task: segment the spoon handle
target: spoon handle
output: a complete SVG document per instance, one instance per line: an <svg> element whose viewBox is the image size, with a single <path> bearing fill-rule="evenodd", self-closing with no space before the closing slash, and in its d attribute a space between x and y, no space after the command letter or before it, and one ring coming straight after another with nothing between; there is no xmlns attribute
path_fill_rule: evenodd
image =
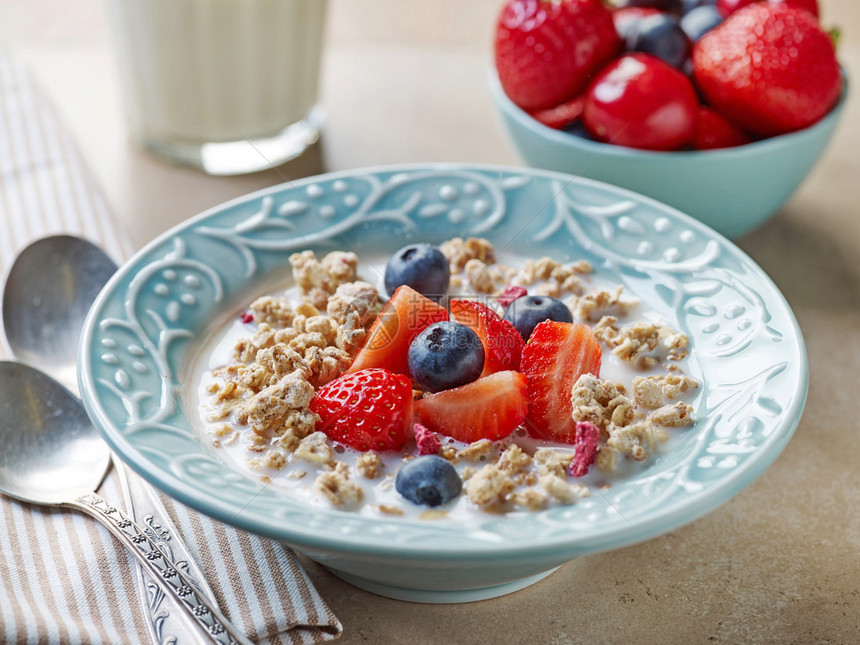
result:
<svg viewBox="0 0 860 645"><path fill-rule="evenodd" d="M204 594L218 608L217 601L202 572L198 567L154 488L146 485L140 477L127 471L121 460L113 453L112 459L118 483L124 499L126 512L131 518L143 526L148 535L160 549L168 554L199 591ZM142 607L151 641L156 644L189 645L200 641L196 627L189 623L183 611L171 597L166 595L142 566L135 566L136 580Z"/></svg>
<svg viewBox="0 0 860 645"><path fill-rule="evenodd" d="M95 493L86 493L62 505L78 509L100 521L135 557L167 595L171 596L194 624L214 643L225 645L252 645L250 641L237 630L182 571L165 551L161 550L145 531L122 511Z"/></svg>

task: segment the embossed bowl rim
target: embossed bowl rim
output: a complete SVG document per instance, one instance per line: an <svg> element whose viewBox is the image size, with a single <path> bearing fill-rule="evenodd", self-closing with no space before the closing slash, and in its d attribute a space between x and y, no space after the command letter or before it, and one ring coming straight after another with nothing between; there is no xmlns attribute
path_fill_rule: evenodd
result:
<svg viewBox="0 0 860 645"><path fill-rule="evenodd" d="M808 362L800 328L783 295L760 267L732 242L698 221L656 200L598 181L557 172L528 168L476 163L421 163L380 166L321 174L269 187L222 203L184 221L156 238L135 254L113 277L101 292L87 318L79 347L78 378L83 400L91 419L115 452L141 476L173 498L212 517L245 530L298 546L320 551L397 560L412 559L478 565L482 562L499 564L512 559L552 561L634 544L663 534L695 520L728 501L762 474L784 449L798 424L805 404L808 388ZM798 386L772 432L741 465L729 471L714 484L648 517L638 517L631 523L616 522L606 527L595 526L585 535L575 532L557 538L541 538L538 534L532 543L469 542L456 524L447 525L438 535L451 538L427 543L393 543L378 539L372 532L365 534L338 533L337 519L355 517L351 512L308 507L307 516L324 515L330 522L325 530L279 521L263 516L243 514L243 509L220 499L216 491L205 491L161 468L136 449L99 404L90 363L92 337L99 320L97 314L119 284L150 253L172 238L227 209L282 191L293 190L317 182L377 173L408 173L417 171L507 173L567 182L596 189L616 197L635 201L660 211L719 244L766 285L773 304L783 307L793 335L785 340L792 342L798 355Z"/></svg>

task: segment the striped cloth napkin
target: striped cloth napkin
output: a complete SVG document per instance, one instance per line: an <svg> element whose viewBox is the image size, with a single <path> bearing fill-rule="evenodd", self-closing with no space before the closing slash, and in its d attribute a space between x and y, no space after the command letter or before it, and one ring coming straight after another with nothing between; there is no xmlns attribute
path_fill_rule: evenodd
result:
<svg viewBox="0 0 860 645"><path fill-rule="evenodd" d="M101 525L77 512L48 510L23 504L0 495L0 643L148 643L151 637L133 573L135 562ZM127 239L111 220L104 198L89 176L74 144L44 96L35 87L24 66L0 48L0 272L6 273L17 252L40 236L63 233L80 235L105 248L116 260L123 261L132 250ZM250 639L260 643L313 643L338 638L343 628L315 589L292 551L282 545L226 526L163 496L162 503L214 593L222 612ZM98 492L123 508L118 481L112 472ZM171 642L168 634L156 634L160 642ZM5 352L0 344L0 360Z"/></svg>

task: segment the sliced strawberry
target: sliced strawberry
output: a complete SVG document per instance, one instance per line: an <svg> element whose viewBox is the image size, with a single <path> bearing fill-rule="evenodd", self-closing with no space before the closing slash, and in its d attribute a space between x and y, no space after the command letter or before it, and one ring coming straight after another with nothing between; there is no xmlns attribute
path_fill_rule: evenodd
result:
<svg viewBox="0 0 860 645"><path fill-rule="evenodd" d="M416 336L432 323L448 320L448 313L445 308L405 285L397 288L372 325L364 345L355 358L347 373L352 373L372 367L380 367L396 373L409 375L407 353L410 345Z"/></svg>
<svg viewBox="0 0 860 645"><path fill-rule="evenodd" d="M561 129L580 118L582 116L584 105L584 97L580 95L553 107L529 113L533 118L544 125L554 129Z"/></svg>
<svg viewBox="0 0 860 645"><path fill-rule="evenodd" d="M406 442L411 428L413 400L411 381L408 377L379 368L371 368L341 376L318 390L311 402L310 409L321 417L316 428L333 440L350 446L360 451L376 450L383 451L399 451Z"/></svg>
<svg viewBox="0 0 860 645"><path fill-rule="evenodd" d="M528 416L525 427L532 437L574 444L576 436L576 423L572 418L571 394L574 383L584 373L599 374L602 351L591 329L588 325L551 321L544 321L535 328L523 350L521 368L528 381Z"/></svg>
<svg viewBox="0 0 860 645"><path fill-rule="evenodd" d="M520 360L524 342L523 338L512 324L502 318L493 310L479 302L467 300L452 300L450 304L451 314L456 321L471 328L479 337L486 352L482 377L500 371L511 370L518 371L520 367Z"/></svg>
<svg viewBox="0 0 860 645"><path fill-rule="evenodd" d="M483 439L498 440L510 435L524 420L528 409L527 392L527 382L523 375L513 371L502 371L486 376L466 385L422 398L416 404L416 414L419 422L431 430L467 443Z"/></svg>

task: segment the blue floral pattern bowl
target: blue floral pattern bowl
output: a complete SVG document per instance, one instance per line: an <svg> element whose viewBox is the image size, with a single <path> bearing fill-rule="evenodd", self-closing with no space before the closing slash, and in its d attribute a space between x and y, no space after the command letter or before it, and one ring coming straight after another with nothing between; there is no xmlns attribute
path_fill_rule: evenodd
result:
<svg viewBox="0 0 860 645"><path fill-rule="evenodd" d="M144 478L181 502L228 523L285 542L359 586L393 597L426 602L453 602L493 597L528 585L578 555L644 541L694 520L730 499L759 476L784 448L799 420L805 400L808 376L805 348L794 315L767 275L735 246L700 223L651 199L594 181L546 171L471 165L418 165L359 170L319 176L274 187L231 201L194 217L150 243L113 277L91 310L80 343L79 382L88 413L113 449ZM237 313L275 278L289 276L287 257L297 250L355 250L360 258L385 257L411 239L437 243L455 236L486 236L502 253L521 258L549 255L560 261L589 260L598 274L620 283L692 340L691 373L702 383L694 402L696 424L640 471L572 506L504 515L487 514L461 524L392 517L387 519L303 504L235 469L212 448L189 401L195 353L220 322Z"/></svg>

